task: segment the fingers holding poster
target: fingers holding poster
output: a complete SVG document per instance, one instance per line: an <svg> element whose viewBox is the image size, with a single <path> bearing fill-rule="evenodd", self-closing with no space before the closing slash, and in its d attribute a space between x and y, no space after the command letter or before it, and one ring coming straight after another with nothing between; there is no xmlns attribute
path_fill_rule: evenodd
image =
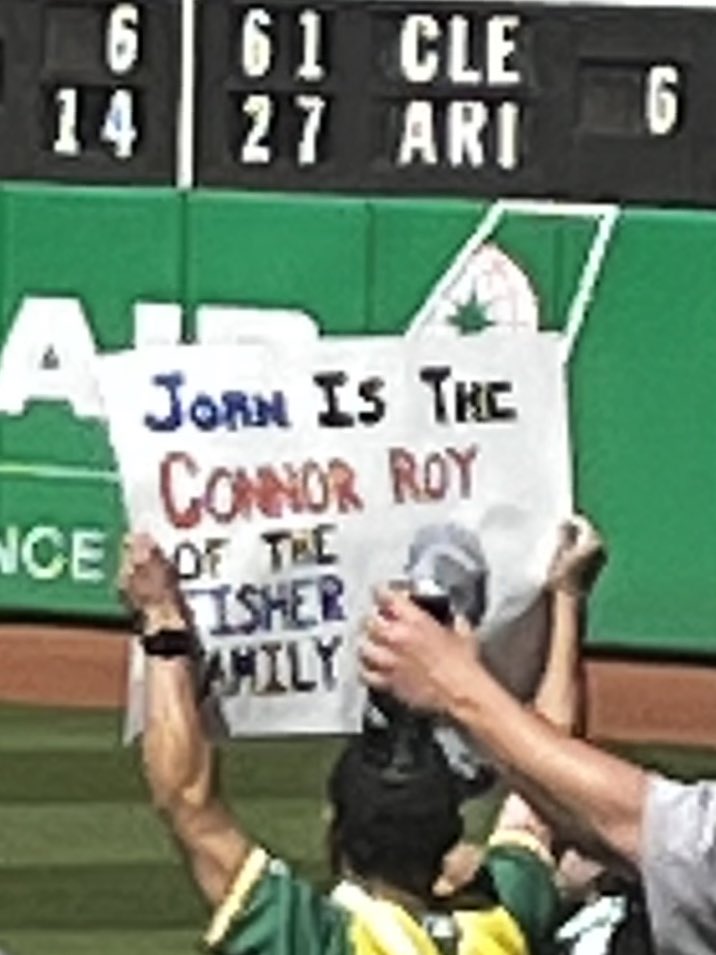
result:
<svg viewBox="0 0 716 955"><path fill-rule="evenodd" d="M556 335L494 329L440 342L438 362L432 338L318 339L298 354L274 350L272 362L255 361L252 347L186 347L127 352L102 359L104 398L131 527L150 531L173 559L207 654L206 680L232 733L341 732L358 726L363 694L356 679L355 642L375 585L411 572L439 576L486 638L523 614L540 588L553 547L554 528L570 506L569 464L562 359Z"/></svg>

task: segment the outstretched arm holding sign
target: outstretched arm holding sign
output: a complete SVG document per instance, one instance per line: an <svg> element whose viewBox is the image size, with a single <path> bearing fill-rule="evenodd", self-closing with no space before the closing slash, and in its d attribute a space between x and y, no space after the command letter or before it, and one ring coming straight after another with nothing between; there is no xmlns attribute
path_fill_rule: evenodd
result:
<svg viewBox="0 0 716 955"><path fill-rule="evenodd" d="M584 675L581 648L585 619L582 595L586 582L582 580L577 566L590 561L596 574L602 559L601 544L597 538L583 532L579 549L574 546L581 521L576 519L561 529L560 542L553 559L545 589L549 607L550 629L546 663L532 705L536 713L567 734L580 734L584 728ZM546 846L551 847L554 835L546 822L520 794L512 791L504 802L493 829L492 840L516 829L529 831ZM449 867L441 884L442 892L454 891L470 880L479 852L475 847L465 844L448 859ZM592 879L599 867L570 853L568 871L559 870L570 891L582 892L584 879Z"/></svg>
<svg viewBox="0 0 716 955"><path fill-rule="evenodd" d="M628 863L639 862L641 825L648 775L640 768L566 734L574 701L565 698L562 703L567 725L561 730L512 698L475 659L471 648L433 620L402 595L388 590L380 592L377 611L370 620L362 653L363 675L369 685L394 692L411 705L449 715L468 730L489 751L506 772L512 786L523 795L556 830L566 831L588 850L605 847ZM574 624L576 607L588 592L601 546L590 525L581 520L572 528L572 542L566 541L552 573L554 628L557 647ZM556 687L545 684L542 689L543 704ZM553 699L551 718L559 722L557 701Z"/></svg>
<svg viewBox="0 0 716 955"><path fill-rule="evenodd" d="M147 658L145 701L146 709L142 751L145 772L155 806L166 819L186 856L197 883L209 901L215 905L224 897L233 878L251 852L252 844L217 792L213 748L205 732L197 702L191 656L193 644L191 626L180 596L173 567L153 541L144 534L126 540L120 575L120 586L127 600L142 618L142 641Z"/></svg>
<svg viewBox="0 0 716 955"><path fill-rule="evenodd" d="M585 585L580 568L587 563L592 564L596 573L602 561L601 541L576 519L561 528L559 545L553 559L545 589L549 605L550 630L546 663L532 705L536 714L567 735L581 734L584 727L584 677L581 647L585 618L583 596ZM531 830L548 844L552 843L553 834L547 824L547 818L537 814L529 803L516 791L508 797L497 821L497 829L520 825ZM581 542L576 543L581 530Z"/></svg>

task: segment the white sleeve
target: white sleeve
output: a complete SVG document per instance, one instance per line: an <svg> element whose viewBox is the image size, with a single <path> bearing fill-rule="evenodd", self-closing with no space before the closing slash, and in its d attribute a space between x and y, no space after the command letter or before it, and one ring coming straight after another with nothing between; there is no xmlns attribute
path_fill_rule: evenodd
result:
<svg viewBox="0 0 716 955"><path fill-rule="evenodd" d="M641 866L651 927L658 955L714 955L716 951L716 781L703 781L692 784L683 784L654 775L649 778L641 841Z"/></svg>

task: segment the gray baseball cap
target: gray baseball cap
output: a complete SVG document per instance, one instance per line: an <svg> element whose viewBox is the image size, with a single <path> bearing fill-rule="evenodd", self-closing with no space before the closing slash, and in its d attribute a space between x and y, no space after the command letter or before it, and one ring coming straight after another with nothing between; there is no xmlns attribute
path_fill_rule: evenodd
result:
<svg viewBox="0 0 716 955"><path fill-rule="evenodd" d="M477 535L463 526L453 523L424 525L418 530L409 546L406 567L406 571L411 582L423 588L427 582L448 595L453 613L464 615L474 628L481 622L487 602L488 567Z"/></svg>

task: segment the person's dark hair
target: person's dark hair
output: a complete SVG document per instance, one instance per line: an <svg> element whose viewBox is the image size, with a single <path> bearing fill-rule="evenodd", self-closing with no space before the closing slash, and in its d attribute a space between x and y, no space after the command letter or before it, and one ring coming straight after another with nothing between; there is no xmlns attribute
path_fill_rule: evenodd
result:
<svg viewBox="0 0 716 955"><path fill-rule="evenodd" d="M461 838L463 826L456 782L440 747L434 740L428 719L416 716L381 728L365 728L361 736L351 739L338 758L328 782L328 793L334 814L329 835L332 866L337 875L344 861L359 878L375 878L424 898L429 897L433 883L440 872L443 855Z"/></svg>

